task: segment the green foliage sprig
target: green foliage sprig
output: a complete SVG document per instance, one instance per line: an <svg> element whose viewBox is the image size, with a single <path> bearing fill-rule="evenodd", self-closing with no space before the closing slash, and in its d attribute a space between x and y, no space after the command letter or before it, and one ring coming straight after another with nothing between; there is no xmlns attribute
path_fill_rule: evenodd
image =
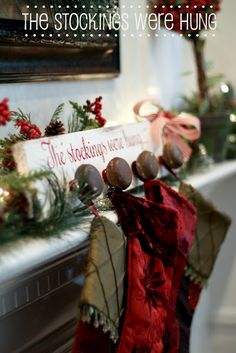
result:
<svg viewBox="0 0 236 353"><path fill-rule="evenodd" d="M7 174L12 171L14 171L16 166L11 152L11 146L25 139L24 138L24 137L14 134L10 134L9 136L2 139L0 139L0 175L3 174Z"/></svg>
<svg viewBox="0 0 236 353"><path fill-rule="evenodd" d="M6 177L0 177L0 185L5 186L12 187L19 192L25 187L30 190L29 185L36 180L47 180L48 184L48 202L49 202L47 215L42 218L42 205L40 204L36 195L32 190L32 195L33 219L27 219L13 209L9 209L7 217L0 229L0 245L14 241L27 238L46 238L54 236L58 237L62 235L67 231L72 230L78 227L83 216L87 216L91 214L90 208L82 207L75 207L75 200L77 197L76 192L68 192L65 180L62 184L55 175L47 172L48 171L43 171L32 174L27 177L23 177L16 174L12 174L8 183ZM16 181L16 185L13 187L15 181Z"/></svg>
<svg viewBox="0 0 236 353"><path fill-rule="evenodd" d="M61 116L64 110L64 103L61 103L61 105L60 103L54 112L51 119L51 122L53 122L59 119L61 119Z"/></svg>
<svg viewBox="0 0 236 353"><path fill-rule="evenodd" d="M70 133L87 130L94 129L101 127L100 123L95 119L92 117L86 105L82 106L75 102L71 101L69 101L73 109L71 118L69 119L68 126L68 132Z"/></svg>
<svg viewBox="0 0 236 353"><path fill-rule="evenodd" d="M225 88L227 88L226 92L223 92L221 88L216 89L215 85L221 81L223 75L218 75L213 77L212 78L212 85L209 85L210 99L199 100L199 95L195 92L190 95L183 96L183 105L181 106L181 110L189 112L200 117L204 117L207 113L218 112L226 112L224 111L234 112L236 108L236 102L234 89L230 83L223 84Z"/></svg>

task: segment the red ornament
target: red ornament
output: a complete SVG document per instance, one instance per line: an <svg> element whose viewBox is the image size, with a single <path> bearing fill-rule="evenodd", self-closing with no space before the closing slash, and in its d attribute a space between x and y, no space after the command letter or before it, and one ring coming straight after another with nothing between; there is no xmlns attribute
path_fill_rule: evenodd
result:
<svg viewBox="0 0 236 353"><path fill-rule="evenodd" d="M27 120L20 120L18 119L15 124L15 126L20 128L20 134L26 139L34 139L41 138L42 136L42 134L38 126L34 124Z"/></svg>
<svg viewBox="0 0 236 353"><path fill-rule="evenodd" d="M95 116L97 117L95 118L99 123L102 128L106 123L107 122L105 118L104 119L101 115L97 115L99 116Z"/></svg>
<svg viewBox="0 0 236 353"><path fill-rule="evenodd" d="M7 122L11 120L11 114L9 110L8 102L9 100L8 98L4 98L0 104L0 125L6 125Z"/></svg>
<svg viewBox="0 0 236 353"><path fill-rule="evenodd" d="M100 125L102 128L106 123L107 122L106 119L102 116L102 112L103 106L101 102L102 101L102 97L100 96L96 98L94 102L87 101L87 106L88 112L89 112L95 115L95 119Z"/></svg>
<svg viewBox="0 0 236 353"><path fill-rule="evenodd" d="M6 169L10 171L11 171L15 170L16 166L16 164L13 159L14 158L9 159L11 158L7 159L4 159L2 162L2 166Z"/></svg>

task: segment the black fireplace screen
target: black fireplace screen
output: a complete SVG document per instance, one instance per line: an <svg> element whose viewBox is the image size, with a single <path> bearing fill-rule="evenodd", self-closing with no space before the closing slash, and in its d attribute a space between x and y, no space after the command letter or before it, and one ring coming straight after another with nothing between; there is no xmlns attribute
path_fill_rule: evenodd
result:
<svg viewBox="0 0 236 353"><path fill-rule="evenodd" d="M31 0L0 0L0 82L46 81L51 80L80 79L108 78L117 76L119 72L119 26L117 22L119 18L119 5L118 0L71 0L61 1L45 0L41 1Z"/></svg>

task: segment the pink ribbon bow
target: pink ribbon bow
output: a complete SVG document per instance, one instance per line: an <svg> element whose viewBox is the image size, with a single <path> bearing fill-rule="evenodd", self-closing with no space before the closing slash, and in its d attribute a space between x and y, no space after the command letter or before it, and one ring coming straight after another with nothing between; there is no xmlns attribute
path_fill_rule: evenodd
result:
<svg viewBox="0 0 236 353"><path fill-rule="evenodd" d="M200 137L201 133L201 126L199 118L186 113L182 113L172 118L165 117L163 109L161 109L156 113L148 115L141 115L140 112L142 106L146 103L151 103L159 107L158 103L148 100L144 100L139 102L135 105L133 109L135 114L140 117L149 120L151 123L151 132L154 143L159 147L169 142L173 142L178 145L182 152L183 152L184 160L188 161L192 153L192 150L185 140L190 141L195 141Z"/></svg>

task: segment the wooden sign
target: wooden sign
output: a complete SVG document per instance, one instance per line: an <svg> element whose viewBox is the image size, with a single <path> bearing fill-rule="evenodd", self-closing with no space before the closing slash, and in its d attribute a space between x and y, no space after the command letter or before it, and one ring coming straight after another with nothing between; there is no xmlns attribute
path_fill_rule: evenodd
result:
<svg viewBox="0 0 236 353"><path fill-rule="evenodd" d="M63 175L68 181L73 179L76 169L83 164L92 164L101 172L105 169L109 161L115 157L119 157L123 158L131 165L143 150L153 151L154 149L150 133L150 122L143 122L141 123L129 124L122 126L111 127L79 132L52 137L33 140L18 143L13 148L13 155L17 165L17 170L22 174L26 175L30 172L46 168L54 172L60 179Z"/></svg>

